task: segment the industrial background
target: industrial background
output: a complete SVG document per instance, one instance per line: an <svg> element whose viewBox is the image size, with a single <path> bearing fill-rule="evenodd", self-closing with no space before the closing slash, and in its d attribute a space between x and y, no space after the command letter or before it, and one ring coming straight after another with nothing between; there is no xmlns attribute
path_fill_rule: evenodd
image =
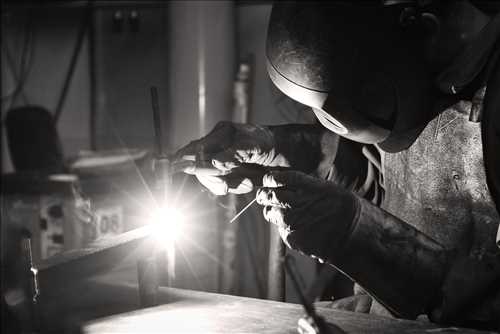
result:
<svg viewBox="0 0 500 334"><path fill-rule="evenodd" d="M263 125L318 124L313 111L286 96L271 82L266 66L274 66L266 53L266 37L273 1L215 0L165 0L25 1L3 0L1 10L1 222L0 226L2 314L2 331L28 333L175 332L203 328L213 332L259 332L263 327L273 333L312 327L308 333L319 333L330 325L328 333L346 333L335 325L336 321L356 333L414 333L419 330L442 331L427 316L417 313L402 317L419 321L393 319L401 314L386 309L357 285L339 270L313 258L285 247L275 226L265 221L254 191L244 195L215 196L201 185L197 176L173 172L174 153L186 144L209 133L221 121ZM328 156L322 144L335 146L328 175L348 173L367 167L365 189L377 194L371 202L379 205L385 188L369 187L384 183L383 159L362 145L337 136L333 145L322 137L317 156ZM407 296L385 279L402 273L393 274L392 262L403 262L412 282L433 273L419 267L395 250L385 263L363 259L358 264L371 275L377 266L391 272L378 283L397 300ZM418 210L402 210L409 201L405 193L396 198L386 216L376 216L384 221L417 219ZM381 313L367 314L339 311L334 308L360 310L351 297L355 292ZM425 6L433 1L384 1L384 6L399 5ZM201 156L183 157L181 163L209 162L201 145ZM418 254L408 241L394 236L393 243ZM397 189L406 193L413 183L401 177ZM386 212L369 204L369 198L356 195L375 213ZM282 165L265 167L279 172L293 165L287 161ZM348 155L351 148L364 157L361 163ZM363 101L371 111L376 90ZM450 154L470 169L470 163L450 150ZM429 155L414 153L425 162L415 164L428 166ZM476 144L477 162L482 163L482 152ZM350 225L347 240L359 229ZM410 296L426 289L425 284L410 292ZM461 176L454 171L451 179L456 185ZM348 152L344 167L340 147ZM346 44L353 45L350 36L341 36ZM414 177L415 186L428 184ZM381 248L390 249L391 241L383 242ZM434 212L427 207L421 207L430 217ZM372 247L353 247L372 253ZM422 172L429 184L436 180ZM457 202L456 206L466 211L470 208ZM385 85L375 82L376 89L385 89ZM446 221L453 215L443 209ZM335 222L343 218L335 212Z"/></svg>
<svg viewBox="0 0 500 334"><path fill-rule="evenodd" d="M308 110L279 92L272 84L265 70L264 56L266 30L272 3L267 1L102 1L90 2L72 2L6 3L2 11L2 174L5 175L6 193L2 214L5 221L22 221L33 233L34 259L45 259L60 251L83 247L96 238L122 233L141 223L136 217L141 209L136 202L148 196L143 181L150 173L148 158L154 150L153 119L151 109L150 87L157 86L164 133L163 144L170 154L194 138L204 135L220 120L232 120L262 124L278 124L294 122L312 122L313 118ZM268 298L268 264L270 242L273 238L258 209L250 209L241 219L241 223L228 228L225 223L233 212L216 205L213 199L203 194L198 198L195 209L220 208L207 214L197 223L201 226L194 239L200 241L198 247L182 245L176 255L176 279L173 286L262 298ZM83 194L89 197L98 217L96 231L86 232L78 224L67 215L56 219L46 212L53 207L64 206L64 199L57 192L37 195L19 193L16 181L8 182L17 172L11 159L12 150L21 149L7 139L5 117L27 106L38 106L54 116L64 164L80 175ZM306 257L296 257L307 286L315 274L317 265ZM297 302L294 290L290 288L275 298ZM27 125L8 130L22 133L33 131ZM189 181L192 193L200 193L201 187ZM249 197L234 202L235 208L243 207ZM114 229L106 229L107 220L117 221ZM41 143L30 150L51 150ZM92 164L103 159L112 162L106 166ZM131 159L119 160L128 155Z"/></svg>

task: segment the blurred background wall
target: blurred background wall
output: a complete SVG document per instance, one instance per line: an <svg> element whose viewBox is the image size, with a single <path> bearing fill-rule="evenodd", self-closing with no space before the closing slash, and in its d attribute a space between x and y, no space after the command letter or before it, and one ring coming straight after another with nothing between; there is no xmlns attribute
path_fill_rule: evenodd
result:
<svg viewBox="0 0 500 334"><path fill-rule="evenodd" d="M1 109L3 118L10 108L29 104L42 106L53 112L57 106L76 41L83 10L63 8L38 8L31 10L2 11L2 43L1 62L2 92ZM84 39L81 49L81 53L75 66L74 76L68 92L66 102L58 126L58 132L63 139L63 148L66 155L74 155L80 150L90 148L90 107L88 39ZM4 126L2 122L2 172L8 172L13 170L8 152ZM22 66L23 55L26 60Z"/></svg>
<svg viewBox="0 0 500 334"><path fill-rule="evenodd" d="M76 156L83 150L105 150L126 148L153 149L153 129L150 90L151 85L158 87L160 108L163 116L162 126L167 134L164 143L170 152L207 133L219 120L232 120L234 102L234 83L240 62L250 63L250 107L247 118L250 123L273 124L312 122L314 117L307 109L287 98L272 85L265 68L265 36L272 5L270 1L96 1L89 12L85 1L68 1L15 6L2 10L2 120L11 108L26 105L39 105L54 113L61 98L65 81L69 82L66 97L57 126L65 157L69 159ZM266 287L269 243L269 225L262 219L260 209L256 206L243 216L238 227L237 264L231 269L236 271L237 283L231 292L239 295L264 298L268 292ZM181 264L201 268L198 274L202 279L181 275L182 286L216 291L220 273L216 260L194 254L184 254L199 261ZM309 285L315 275L315 263L304 256L296 256L301 273ZM211 233L206 234L204 247L217 259L221 240L214 224ZM13 172L2 122L2 173ZM286 299L297 302L294 291L287 284ZM82 29L86 29L80 46L77 41ZM74 60L73 74L68 78L72 56ZM250 198L243 198L237 207L242 207Z"/></svg>

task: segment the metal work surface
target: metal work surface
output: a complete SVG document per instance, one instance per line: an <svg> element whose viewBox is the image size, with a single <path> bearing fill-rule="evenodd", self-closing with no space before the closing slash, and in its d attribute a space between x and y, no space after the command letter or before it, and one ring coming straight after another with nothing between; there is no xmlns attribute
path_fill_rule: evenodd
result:
<svg viewBox="0 0 500 334"><path fill-rule="evenodd" d="M50 295L50 291L59 289L68 284L74 284L81 280L88 278L101 272L109 271L109 269L124 261L136 261L151 255L154 243L150 241L151 237L151 230L145 227L123 233L119 236L111 238L107 238L96 242L86 248L65 252L54 256L47 260L43 261L37 265L38 273L38 284L43 293Z"/></svg>
<svg viewBox="0 0 500 334"><path fill-rule="evenodd" d="M301 305L248 298L193 291L168 288L160 288L161 298L169 302L160 306L116 315L88 322L83 327L83 333L177 333L181 332L214 333L296 333L297 320L304 315ZM429 323L394 319L365 314L354 313L322 308L318 308L318 313L328 321L335 323L348 333L369 333L373 334L382 333L386 334L397 333L437 333L442 332L479 333L483 332L473 330L450 328L444 329Z"/></svg>

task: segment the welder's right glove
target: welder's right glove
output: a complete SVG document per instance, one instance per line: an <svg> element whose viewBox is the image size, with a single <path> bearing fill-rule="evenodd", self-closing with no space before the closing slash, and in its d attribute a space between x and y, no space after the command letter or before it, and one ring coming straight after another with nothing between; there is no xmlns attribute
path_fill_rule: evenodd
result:
<svg viewBox="0 0 500 334"><path fill-rule="evenodd" d="M263 175L274 169L294 169L321 178L325 179L330 172L337 152L339 137L335 134L318 125L300 124L292 124L276 126L264 126L226 122L219 122L209 134L199 140L195 140L179 150L175 155L173 161L174 172L179 171L195 175L201 183L213 193L217 195L248 193L261 184Z"/></svg>

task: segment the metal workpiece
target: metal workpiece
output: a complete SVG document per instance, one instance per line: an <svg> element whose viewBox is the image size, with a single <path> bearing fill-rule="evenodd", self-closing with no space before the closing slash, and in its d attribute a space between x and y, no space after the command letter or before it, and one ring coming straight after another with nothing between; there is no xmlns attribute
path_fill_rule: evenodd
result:
<svg viewBox="0 0 500 334"><path fill-rule="evenodd" d="M29 308L33 320L29 321L33 328L41 331L62 325L67 326L66 322L71 322L71 315L66 315L70 318L61 317L55 325L51 319L52 315L46 308L54 306L54 300L73 294L75 289L97 276L110 271L115 267L126 265L127 267L136 266L137 270L137 294L135 304L141 307L150 307L158 304L157 295L160 283L160 272L157 261L158 250L151 230L146 227L129 231L118 236L99 241L83 249L64 252L56 255L47 260L43 261L34 268L30 267L30 274L36 272L36 280L32 280L28 290L33 292L33 300ZM98 300L94 297L87 296L91 299Z"/></svg>
<svg viewBox="0 0 500 334"><path fill-rule="evenodd" d="M37 266L37 270L39 297L41 301L64 290L71 289L71 286L87 279L97 274L109 271L112 268L125 262L133 263L151 256L154 254L156 245L150 229L144 227L126 232L118 236L101 240L82 249L69 251L54 255L53 257L41 262Z"/></svg>

